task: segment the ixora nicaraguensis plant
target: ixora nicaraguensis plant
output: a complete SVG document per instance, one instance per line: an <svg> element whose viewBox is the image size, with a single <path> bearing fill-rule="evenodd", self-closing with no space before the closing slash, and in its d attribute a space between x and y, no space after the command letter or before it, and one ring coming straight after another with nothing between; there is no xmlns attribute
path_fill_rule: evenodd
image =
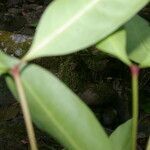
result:
<svg viewBox="0 0 150 150"><path fill-rule="evenodd" d="M37 144L31 120L41 129L47 132L55 138L68 149L83 150L135 150L136 148L137 127L138 117L138 78L140 68L150 67L150 50L149 46L150 42L150 30L149 23L135 14L149 2L149 0L95 0L57 0L50 4L44 13L37 28L36 34L29 52L20 60L16 58L8 56L0 51L0 74L6 74L6 80L9 87L12 92L21 105L25 121L29 139L32 150L37 150ZM78 51L95 44L98 49L116 57L130 67L132 76L133 100L133 118L120 126L108 137L102 127L88 107L67 87L58 79L54 75L43 68L34 64L30 64L27 62L39 57L64 55ZM148 145L146 149L150 150L150 145Z"/></svg>

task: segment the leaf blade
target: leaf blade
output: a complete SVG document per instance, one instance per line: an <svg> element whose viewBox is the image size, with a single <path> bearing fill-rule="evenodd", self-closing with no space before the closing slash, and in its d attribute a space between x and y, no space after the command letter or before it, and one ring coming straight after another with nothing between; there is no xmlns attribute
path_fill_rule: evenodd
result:
<svg viewBox="0 0 150 150"><path fill-rule="evenodd" d="M91 112L79 99L79 98L66 87L55 77L51 74L43 69L35 65L30 65L24 69L21 76L27 97L29 105L30 110L34 121L40 128L52 135L56 138L64 145L68 148L73 149L84 149L88 150L92 149L102 149L111 150L110 145L108 138L102 128L97 121L94 116ZM11 79L7 79L9 85L12 87L13 83ZM45 88L41 88L41 85L44 85ZM14 87L12 92L15 92Z"/></svg>
<svg viewBox="0 0 150 150"><path fill-rule="evenodd" d="M131 136L132 124L132 120L128 120L128 121L121 125L111 134L110 139L110 140L112 144L113 149L118 150L122 150L126 149L127 150L131 150L131 142L132 144L131 140L132 140Z"/></svg>
<svg viewBox="0 0 150 150"><path fill-rule="evenodd" d="M149 61L149 67L150 66L150 62L149 58L150 54L150 47L149 49L150 41L150 30L149 23L141 17L140 16L136 16L128 22L125 26L127 33L127 52L130 59L144 67L144 65L146 68L146 65L148 62L146 64L146 61ZM145 63L145 65L143 64Z"/></svg>
<svg viewBox="0 0 150 150"><path fill-rule="evenodd" d="M77 0L75 4L73 0L58 0L60 1L55 1L51 4L49 6L45 12L42 18L38 27L37 28L37 32L31 48L27 54L24 59L29 60L37 57L50 56L63 55L77 51L94 44L101 40L114 31L119 27L125 22L129 20L139 10L150 1L148 0L125 1L119 0L114 1L110 0ZM50 19L50 24L46 21Z"/></svg>
<svg viewBox="0 0 150 150"><path fill-rule="evenodd" d="M126 33L125 29L121 29L117 31L116 32L109 36L105 39L96 45L96 46L99 50L112 55L116 57L125 63L125 64L130 65L131 65L131 63L127 55L126 50Z"/></svg>
<svg viewBox="0 0 150 150"><path fill-rule="evenodd" d="M7 71L19 62L19 60L13 57L11 57L5 54L0 50L0 74L6 73Z"/></svg>
<svg viewBox="0 0 150 150"><path fill-rule="evenodd" d="M147 147L146 150L150 150L150 136L147 143Z"/></svg>

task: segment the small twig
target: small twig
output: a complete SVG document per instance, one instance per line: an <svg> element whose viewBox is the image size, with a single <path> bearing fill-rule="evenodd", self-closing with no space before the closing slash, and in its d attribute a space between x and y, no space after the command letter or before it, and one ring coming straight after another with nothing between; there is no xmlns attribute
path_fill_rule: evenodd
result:
<svg viewBox="0 0 150 150"><path fill-rule="evenodd" d="M27 131L30 144L31 148L31 150L38 150L37 145L37 144L36 140L33 126L31 118L30 113L27 102L23 87L20 76L19 67L19 65L18 65L14 67L11 71L13 77L15 81L18 93L20 99L20 103L22 110L24 118Z"/></svg>

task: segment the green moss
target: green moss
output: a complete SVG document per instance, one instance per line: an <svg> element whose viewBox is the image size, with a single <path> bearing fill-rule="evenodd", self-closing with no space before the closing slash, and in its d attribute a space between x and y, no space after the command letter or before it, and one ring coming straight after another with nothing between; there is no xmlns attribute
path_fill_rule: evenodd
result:
<svg viewBox="0 0 150 150"><path fill-rule="evenodd" d="M83 53L79 53L79 54L84 57L81 57L81 58L85 64L86 64L88 68L94 71L102 71L106 66L109 61L107 58L109 57L107 56L103 53L99 51L92 47L93 48L91 48L86 51L81 52Z"/></svg>
<svg viewBox="0 0 150 150"><path fill-rule="evenodd" d="M0 48L5 52L8 54L17 56L18 57L22 57L28 50L31 44L31 37L26 36L19 34L15 34L10 32L0 31Z"/></svg>
<svg viewBox="0 0 150 150"><path fill-rule="evenodd" d="M79 91L80 87L80 81L81 83L79 76L77 69L76 71L77 63L74 57L75 56L68 56L60 65L58 75L59 78L62 79L63 82L67 84L67 86L68 86L75 92Z"/></svg>
<svg viewBox="0 0 150 150"><path fill-rule="evenodd" d="M60 56L62 57L58 56L56 57L45 57L34 60L33 62L43 67L56 74L56 76L59 71L60 65L64 63L65 59L66 59L65 56Z"/></svg>

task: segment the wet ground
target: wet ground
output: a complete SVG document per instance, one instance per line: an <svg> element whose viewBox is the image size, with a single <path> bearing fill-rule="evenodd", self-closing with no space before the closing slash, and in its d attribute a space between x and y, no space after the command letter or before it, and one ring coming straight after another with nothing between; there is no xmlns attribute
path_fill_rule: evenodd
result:
<svg viewBox="0 0 150 150"><path fill-rule="evenodd" d="M42 58L35 61L37 63L43 66L51 71L61 79L77 94L89 105L105 128L108 133L110 133L119 125L131 117L131 91L129 69L123 64L115 59L100 53L92 47L88 49L72 55L61 57ZM4 1L0 1L0 48L8 54L18 57L23 56L30 46L35 30L35 28L42 13L50 0L10 0ZM3 77L0 77L0 149L3 150L11 149L13 150L28 149L28 142L21 111L19 105L8 90L5 84ZM140 110L139 127L138 140L139 150L144 150L147 139L150 134L150 69L142 70L140 78ZM36 133L40 149L46 149L59 150L63 149L57 142L43 132L36 129ZM139 13L146 19L150 21L150 6L148 6ZM47 63L51 61L52 63Z"/></svg>

